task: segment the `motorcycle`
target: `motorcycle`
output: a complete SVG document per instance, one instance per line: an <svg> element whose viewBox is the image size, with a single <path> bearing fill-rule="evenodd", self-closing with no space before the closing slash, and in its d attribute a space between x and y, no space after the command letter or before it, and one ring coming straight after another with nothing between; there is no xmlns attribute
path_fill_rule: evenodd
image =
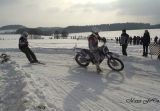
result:
<svg viewBox="0 0 160 111"><path fill-rule="evenodd" d="M109 51L108 47L107 46L105 42L101 47L99 47L97 51L99 51L100 59L99 63L100 63L105 59L107 59L107 63L110 68L115 71L122 71L124 69L124 65L122 61L119 59L119 55L115 53ZM75 47L74 50L75 48L75 60L79 65L83 67L87 67L90 63L95 64L95 61L93 53L88 49L84 49Z"/></svg>

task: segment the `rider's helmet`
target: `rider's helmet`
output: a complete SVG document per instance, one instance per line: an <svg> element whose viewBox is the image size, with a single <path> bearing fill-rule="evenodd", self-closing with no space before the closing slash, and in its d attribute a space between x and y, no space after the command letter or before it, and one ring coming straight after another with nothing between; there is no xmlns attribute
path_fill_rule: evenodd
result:
<svg viewBox="0 0 160 111"><path fill-rule="evenodd" d="M28 37L29 33L28 35L28 32L23 32L22 35L24 37Z"/></svg>
<svg viewBox="0 0 160 111"><path fill-rule="evenodd" d="M98 28L94 27L92 29L92 34L98 36L99 36L99 34L100 30Z"/></svg>

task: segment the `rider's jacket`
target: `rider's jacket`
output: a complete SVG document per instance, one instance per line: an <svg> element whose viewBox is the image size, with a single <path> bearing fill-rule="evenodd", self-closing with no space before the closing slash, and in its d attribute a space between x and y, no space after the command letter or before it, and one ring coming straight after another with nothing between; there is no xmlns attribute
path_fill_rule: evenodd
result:
<svg viewBox="0 0 160 111"><path fill-rule="evenodd" d="M98 49L98 41L102 40L101 39L99 35L100 34L96 34L95 33L91 34L88 38L88 42L89 48L92 52L93 51Z"/></svg>

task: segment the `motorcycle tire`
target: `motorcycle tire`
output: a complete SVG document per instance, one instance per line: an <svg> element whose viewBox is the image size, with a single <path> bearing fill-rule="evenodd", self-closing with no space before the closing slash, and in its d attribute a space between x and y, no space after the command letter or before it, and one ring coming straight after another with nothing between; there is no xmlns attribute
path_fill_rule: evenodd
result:
<svg viewBox="0 0 160 111"><path fill-rule="evenodd" d="M107 63L110 68L115 71L122 71L124 69L124 65L122 61L120 59L111 57L112 58L108 59ZM119 66L117 69L116 66Z"/></svg>
<svg viewBox="0 0 160 111"><path fill-rule="evenodd" d="M75 57L76 62L81 66L83 67L87 67L89 64L89 62L81 63L79 60L79 58L82 56L79 54L78 53Z"/></svg>

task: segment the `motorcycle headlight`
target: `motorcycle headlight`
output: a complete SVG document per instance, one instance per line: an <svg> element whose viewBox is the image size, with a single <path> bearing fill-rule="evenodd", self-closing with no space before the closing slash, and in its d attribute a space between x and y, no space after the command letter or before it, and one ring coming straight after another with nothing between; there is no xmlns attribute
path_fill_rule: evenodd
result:
<svg viewBox="0 0 160 111"><path fill-rule="evenodd" d="M105 54L109 52L109 49L106 47L103 48L103 53Z"/></svg>

